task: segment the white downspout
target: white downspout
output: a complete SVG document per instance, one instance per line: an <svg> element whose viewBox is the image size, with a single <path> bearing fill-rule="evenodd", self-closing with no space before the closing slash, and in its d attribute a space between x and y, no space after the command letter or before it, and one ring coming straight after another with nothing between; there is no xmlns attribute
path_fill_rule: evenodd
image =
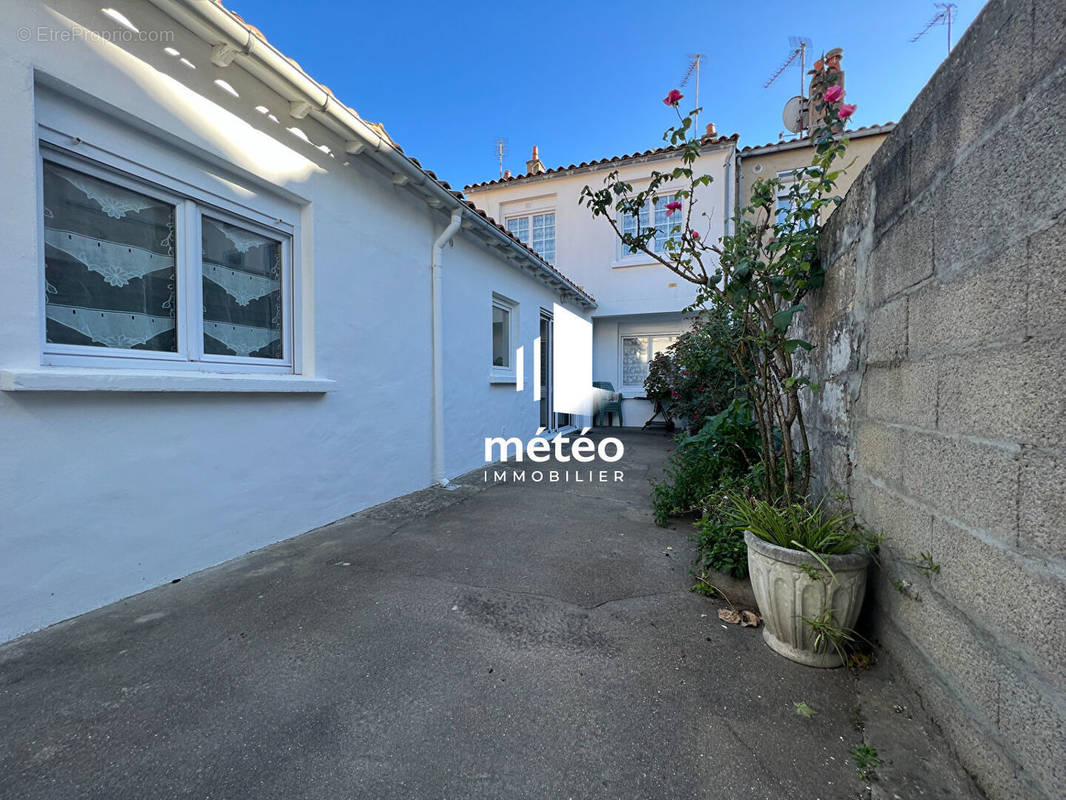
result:
<svg viewBox="0 0 1066 800"><path fill-rule="evenodd" d="M431 256L432 342L432 470L431 474L433 483L447 487L449 483L445 475L444 458L443 374L442 273L442 252L444 245L451 241L460 226L462 218L462 211L457 209L452 212L451 221L434 243Z"/></svg>

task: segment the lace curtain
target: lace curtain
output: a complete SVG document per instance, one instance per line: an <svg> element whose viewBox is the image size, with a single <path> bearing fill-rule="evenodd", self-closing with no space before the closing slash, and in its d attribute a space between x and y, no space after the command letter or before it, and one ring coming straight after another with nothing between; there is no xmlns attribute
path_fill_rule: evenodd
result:
<svg viewBox="0 0 1066 800"><path fill-rule="evenodd" d="M203 296L204 308L204 353L282 359L282 329L283 315L281 273L281 243L222 221L203 216L202 223Z"/></svg>
<svg viewBox="0 0 1066 800"><path fill-rule="evenodd" d="M44 200L46 304L46 336L49 343L114 347L173 352L177 350L175 316L175 206L52 163L44 162Z"/></svg>
<svg viewBox="0 0 1066 800"><path fill-rule="evenodd" d="M172 352L177 352L177 306L185 299L177 294L175 240L176 209L172 204L47 161L44 165L44 227L46 294L46 334L48 343ZM203 350L204 354L283 359L282 242L205 215L202 219Z"/></svg>

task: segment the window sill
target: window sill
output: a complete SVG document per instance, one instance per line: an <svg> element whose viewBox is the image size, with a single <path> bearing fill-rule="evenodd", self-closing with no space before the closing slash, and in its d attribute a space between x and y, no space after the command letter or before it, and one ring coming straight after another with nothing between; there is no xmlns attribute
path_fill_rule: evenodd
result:
<svg viewBox="0 0 1066 800"><path fill-rule="evenodd" d="M502 375L492 374L489 378L489 384L511 384L513 385L517 383L517 377L514 375Z"/></svg>
<svg viewBox="0 0 1066 800"><path fill-rule="evenodd" d="M613 261L609 266L613 269L621 269L637 267L662 266L661 263L645 255L641 256L621 259Z"/></svg>
<svg viewBox="0 0 1066 800"><path fill-rule="evenodd" d="M127 370L117 371L81 368L45 368L0 370L0 391L80 391L238 393L291 393L320 394L333 390L335 381L295 375L264 374L260 375L184 372L153 370Z"/></svg>

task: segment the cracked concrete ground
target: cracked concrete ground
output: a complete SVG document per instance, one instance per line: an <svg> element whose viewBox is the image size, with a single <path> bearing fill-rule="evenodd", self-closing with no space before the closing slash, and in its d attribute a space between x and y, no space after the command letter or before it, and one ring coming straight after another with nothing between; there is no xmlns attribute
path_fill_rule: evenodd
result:
<svg viewBox="0 0 1066 800"><path fill-rule="evenodd" d="M910 690L894 680L890 661L862 674L804 668L772 654L756 631L720 624L715 602L689 592L687 531L656 528L649 513L648 478L661 472L671 442L660 435L626 432L623 483L487 484L473 472L457 491L426 490L0 646L0 797L7 798L406 798L792 798L977 798ZM870 785L860 781L848 752L863 741L876 747L885 764ZM809 720L794 713L801 700L818 712Z"/></svg>

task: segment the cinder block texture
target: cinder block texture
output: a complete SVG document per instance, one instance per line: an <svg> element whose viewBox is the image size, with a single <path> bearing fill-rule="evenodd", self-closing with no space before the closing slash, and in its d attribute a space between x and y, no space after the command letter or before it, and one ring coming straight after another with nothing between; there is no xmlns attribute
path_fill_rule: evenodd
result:
<svg viewBox="0 0 1066 800"><path fill-rule="evenodd" d="M880 638L935 712L962 760L992 800L1059 798L1066 779L1066 546L1066 179L1066 0L990 0L827 222L819 248L829 274L824 288L809 297L805 336L819 345L804 364L813 379L833 388L811 398L813 485L824 491L847 491L864 524L887 535L874 591L873 624ZM928 576L915 567L915 557L930 552L941 570Z"/></svg>
<svg viewBox="0 0 1066 800"><path fill-rule="evenodd" d="M878 363L898 361L906 357L908 350L908 298L902 297L873 310L868 321L868 343L867 358L870 363Z"/></svg>
<svg viewBox="0 0 1066 800"><path fill-rule="evenodd" d="M1041 446L1061 445L1066 439L1066 340L1052 342L1031 342L1018 346L989 348L979 353L947 358L939 363L938 398L938 426L941 430Z"/></svg>
<svg viewBox="0 0 1066 800"><path fill-rule="evenodd" d="M1066 448L1051 450L1026 448L1022 450L1019 492L1019 520L1020 548L1029 553L1045 556L1061 561L1066 561L1066 458Z"/></svg>

